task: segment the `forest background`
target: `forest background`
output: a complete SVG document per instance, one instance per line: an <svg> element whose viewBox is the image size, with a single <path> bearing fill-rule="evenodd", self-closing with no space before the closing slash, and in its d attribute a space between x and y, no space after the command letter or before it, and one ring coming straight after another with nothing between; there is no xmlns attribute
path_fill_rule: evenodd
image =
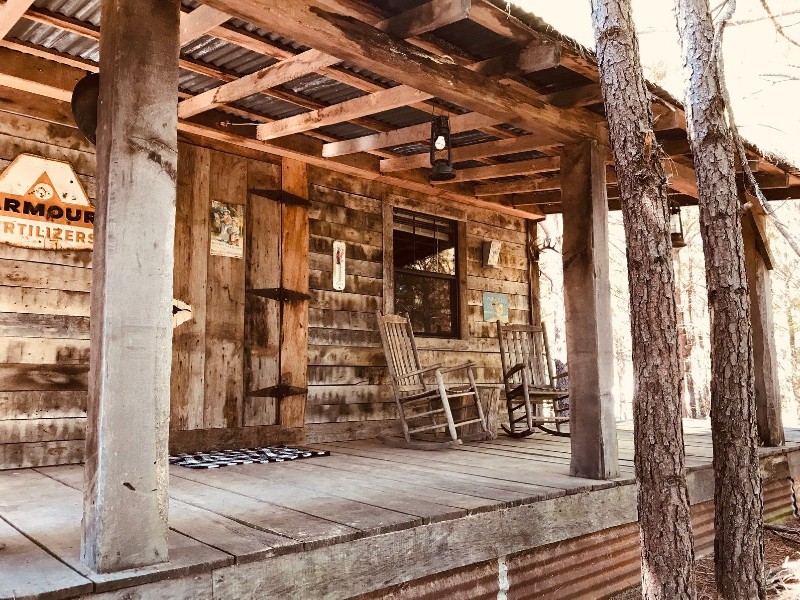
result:
<svg viewBox="0 0 800 600"><path fill-rule="evenodd" d="M739 0L731 23L726 31L723 49L728 87L740 132L749 142L800 167L800 6L796 0ZM707 418L710 405L710 361L709 318L702 247L696 206L681 210L687 246L674 252L678 293L678 318L684 357L683 399L687 417ZM772 278L774 320L784 423L787 427L800 425L800 259L770 219L767 227L775 260ZM683 77L679 42L672 3L655 0L632 0L646 78L678 97L683 98ZM628 284L621 211L611 212L609 222L616 386L617 419L632 419L633 376L632 372ZM549 216L539 231L539 245L554 245L556 252L543 251L540 256L542 315L553 343L553 357L566 362L561 255L561 216ZM514 0L518 4L590 49L595 46L587 0ZM800 199L772 202L776 215L800 247ZM712 8L723 4L712 0Z"/></svg>

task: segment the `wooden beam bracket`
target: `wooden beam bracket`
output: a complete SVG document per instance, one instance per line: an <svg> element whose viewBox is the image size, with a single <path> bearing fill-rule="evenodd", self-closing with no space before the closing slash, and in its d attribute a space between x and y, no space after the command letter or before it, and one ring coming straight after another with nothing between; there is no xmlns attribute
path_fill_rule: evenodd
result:
<svg viewBox="0 0 800 600"><path fill-rule="evenodd" d="M297 387L284 384L280 384L268 387L252 391L248 393L248 396L253 397L271 397L279 399L290 396L307 395L308 391L307 387Z"/></svg>
<svg viewBox="0 0 800 600"><path fill-rule="evenodd" d="M311 202L307 199L287 192L283 190L275 189L250 189L248 194L269 199L277 202L283 205L299 206L309 208L311 207Z"/></svg>
<svg viewBox="0 0 800 600"><path fill-rule="evenodd" d="M277 300L281 302L301 302L308 301L312 298L309 294L281 287L275 288L258 288L245 290L247 294L255 295L264 298Z"/></svg>

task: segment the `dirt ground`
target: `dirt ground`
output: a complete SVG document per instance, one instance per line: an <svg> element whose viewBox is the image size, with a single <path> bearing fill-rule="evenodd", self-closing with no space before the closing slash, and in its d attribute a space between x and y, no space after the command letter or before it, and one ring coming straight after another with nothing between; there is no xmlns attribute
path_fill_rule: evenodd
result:
<svg viewBox="0 0 800 600"><path fill-rule="evenodd" d="M800 520L793 519L781 525L797 530L797 534L781 535L770 530L765 531L765 566L768 588L768 598L776 600L800 600ZM713 556L706 556L696 562L695 571L697 582L698 600L714 600L718 599L714 575ZM614 596L612 600L641 600L641 589L633 589L621 594Z"/></svg>

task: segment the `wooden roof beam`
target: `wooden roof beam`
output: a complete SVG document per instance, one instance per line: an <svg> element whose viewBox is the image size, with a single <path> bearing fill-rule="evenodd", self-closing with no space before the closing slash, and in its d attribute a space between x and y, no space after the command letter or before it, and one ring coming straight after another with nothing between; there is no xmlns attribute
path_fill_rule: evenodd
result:
<svg viewBox="0 0 800 600"><path fill-rule="evenodd" d="M335 157L349 154L411 143L429 138L431 125L427 122L398 129L347 140L326 144L323 148L322 154L326 157ZM499 119L472 112L450 118L450 125L451 133L457 133L494 125L503 122Z"/></svg>
<svg viewBox="0 0 800 600"><path fill-rule="evenodd" d="M545 135L537 134L532 134L523 136L453 148L452 153L452 159L454 163L469 160L479 160L490 157L534 151L551 150L554 145L554 140ZM400 171L417 168L430 167L429 152L417 154L390 158L381 161L381 172L387 172Z"/></svg>
<svg viewBox="0 0 800 600"><path fill-rule="evenodd" d="M468 181L476 181L497 178L514 176L529 175L551 171L558 171L560 167L560 161L559 157L543 157L522 161L470 168L456 170L456 177L448 182L441 183L450 183Z"/></svg>
<svg viewBox="0 0 800 600"><path fill-rule="evenodd" d="M538 192L560 190L561 183L559 176L554 176L547 178L530 178L508 181L493 182L477 186L475 192L475 197L485 197Z"/></svg>
<svg viewBox="0 0 800 600"><path fill-rule="evenodd" d="M4 38L14 26L23 16L33 3L33 0L7 0L0 8L0 40Z"/></svg>
<svg viewBox="0 0 800 600"><path fill-rule="evenodd" d="M0 85L38 95L53 98L67 102L71 101L73 89L78 81L85 75L85 70L59 65L46 59L2 48L0 52Z"/></svg>
<svg viewBox="0 0 800 600"><path fill-rule="evenodd" d="M221 25L230 19L230 15L202 3L199 7L188 13L181 13L180 26L180 36L179 38L181 47L186 45L207 34L215 28Z"/></svg>
<svg viewBox="0 0 800 600"><path fill-rule="evenodd" d="M382 91L360 97L313 111L275 121L271 123L258 126L257 131L257 138L261 140L268 140L293 134L304 132L321 127L343 122L429 99L429 95L406 86L398 86Z"/></svg>
<svg viewBox="0 0 800 600"><path fill-rule="evenodd" d="M217 107L278 86L328 66L338 63L338 59L324 53L312 49L225 84L180 102L178 106L178 114L180 118L186 118Z"/></svg>
<svg viewBox="0 0 800 600"><path fill-rule="evenodd" d="M379 29L396 38L407 38L417 36L464 19L469 17L471 6L471 0L433 0L404 12L397 16L376 25Z"/></svg>
<svg viewBox="0 0 800 600"><path fill-rule="evenodd" d="M484 76L448 62L353 19L330 13L330 1L312 0L301 3L287 3L280 0L206 0L209 4L258 26L264 27L293 39L390 78L399 83L507 123L531 130L547 130L564 141L587 137L605 142L607 135L603 126L598 127L597 121L581 112L556 108L536 99L528 98Z"/></svg>

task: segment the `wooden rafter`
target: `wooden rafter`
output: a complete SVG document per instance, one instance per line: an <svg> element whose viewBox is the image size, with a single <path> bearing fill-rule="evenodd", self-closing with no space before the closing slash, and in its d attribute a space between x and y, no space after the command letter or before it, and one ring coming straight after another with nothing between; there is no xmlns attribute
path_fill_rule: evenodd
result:
<svg viewBox="0 0 800 600"><path fill-rule="evenodd" d="M224 12L215 9L207 5L202 4L190 13L182 13L180 24L180 45L184 46L206 34L216 27L221 25L231 18Z"/></svg>
<svg viewBox="0 0 800 600"><path fill-rule="evenodd" d="M310 112L279 120L269 124L258 126L257 139L267 140L338 123L404 106L411 103L423 101L430 98L429 94L403 86L398 86Z"/></svg>
<svg viewBox="0 0 800 600"><path fill-rule="evenodd" d="M509 194L516 194L556 190L560 189L560 182L559 177L555 176L548 178L530 178L508 181L493 182L482 185L476 187L475 193L476 197L480 197L497 196Z"/></svg>
<svg viewBox="0 0 800 600"><path fill-rule="evenodd" d="M326 144L323 150L323 157L335 157L365 151L410 143L428 138L430 134L430 123L425 123L385 132L348 140ZM476 113L468 113L450 118L451 133L456 133L498 124L501 120Z"/></svg>
<svg viewBox="0 0 800 600"><path fill-rule="evenodd" d="M452 149L452 162L458 162L470 160L480 160L485 158L533 151L545 151L553 148L554 140L545 135L537 134L531 134L518 137L469 145ZM417 168L430 167L429 152L405 156L388 158L381 161L381 172L387 172L400 171Z"/></svg>
<svg viewBox="0 0 800 600"><path fill-rule="evenodd" d="M0 39L3 39L31 6L34 0L7 0L0 8Z"/></svg>
<svg viewBox="0 0 800 600"><path fill-rule="evenodd" d="M179 103L178 110L179 117L186 118L217 107L269 89L316 71L339 61L335 58L316 50L308 50L302 53L230 82Z"/></svg>
<svg viewBox="0 0 800 600"><path fill-rule="evenodd" d="M558 157L544 157L509 163L505 163L487 166L461 169L456 172L456 177L450 182L475 181L504 177L528 175L559 170L560 161Z"/></svg>

